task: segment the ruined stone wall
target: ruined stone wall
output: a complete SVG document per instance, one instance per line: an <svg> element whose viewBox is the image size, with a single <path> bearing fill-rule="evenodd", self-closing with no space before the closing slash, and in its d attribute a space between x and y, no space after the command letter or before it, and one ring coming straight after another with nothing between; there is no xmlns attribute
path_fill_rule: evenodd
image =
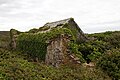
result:
<svg viewBox="0 0 120 80"><path fill-rule="evenodd" d="M73 31L74 36L76 36L77 42L81 42L79 43L86 41L87 39L87 38L84 33L79 27L75 21L73 20L69 20L68 24L70 29Z"/></svg>
<svg viewBox="0 0 120 80"><path fill-rule="evenodd" d="M45 62L47 65L51 65L57 67L62 63L64 63L65 59L65 56L67 52L69 40L69 37L64 35L62 35L57 38L50 41L49 40L49 44L47 48L47 52Z"/></svg>
<svg viewBox="0 0 120 80"><path fill-rule="evenodd" d="M14 29L11 29L10 31L10 35L11 41L10 43L11 49L14 49L14 51L17 47L16 41L18 36L19 36L20 32Z"/></svg>
<svg viewBox="0 0 120 80"><path fill-rule="evenodd" d="M72 39L73 41L81 43L87 40L86 36L84 34L77 24L74 20L74 19L71 18L70 19L65 19L65 20L57 21L57 22L47 23L47 24L45 24L42 28L40 28L37 30L37 29L33 29L27 32L29 34L29 33L32 33L32 34L39 34L40 33L42 34L43 33L49 32L52 29L55 30L55 31L51 32L53 33L51 36L50 33L49 33L49 36L48 36L50 40L45 42L47 42L47 44L44 42L44 44L46 44L47 45L48 44L48 46L45 46L47 48L47 54L46 54L46 51L45 54L46 54L46 57L45 57L45 62L47 65L52 65L56 67L58 67L61 63L64 63L67 62L66 58L68 57L68 60L70 60L71 59L71 62L77 62L77 63L80 63L78 59L76 56L70 54L68 55L67 49L68 50L68 43L70 42L71 39L70 39L70 36L69 35L64 35L64 32L65 32L65 34L70 34L72 36L72 38L74 38L74 39ZM11 47L12 49L16 49L17 48L17 44L16 45L17 38L21 32L17 31L17 30L11 29L10 33L11 33ZM41 50L44 50L42 48L37 48L38 53L37 54L39 54L42 53ZM57 29L57 28L62 30L62 28L64 28L63 31L55 30L55 28ZM56 37L55 35L57 35L60 34L60 36ZM36 52L34 53L33 52L29 52L33 54L36 54ZM43 39L45 39L42 37L42 38L38 37L39 39L42 39L43 38ZM32 48L30 48L30 50L35 48L32 47ZM40 47L40 44L37 46ZM24 41L23 41L23 45L24 45ZM24 50L26 47L23 48ZM28 49L26 51L29 51ZM24 32L25 34L26 32ZM54 37L52 37L52 36L54 36ZM46 40L48 40L47 38ZM69 29L69 30L66 29ZM55 34L55 35L52 35ZM30 40L33 41L33 40ZM36 47L36 46L33 46ZM68 33L67 32L68 31ZM46 37L44 36L44 37ZM55 38L53 39L53 38ZM32 46L30 45L30 46ZM38 55L36 57L38 56ZM66 31L67 30L67 31ZM57 31L57 32L56 31ZM59 32L59 33L58 33ZM51 38L50 38L51 37ZM28 38L29 39L29 38ZM51 38L52 38L52 39ZM42 42L42 41L41 41ZM34 43L33 43L34 44ZM41 44L42 45L42 44Z"/></svg>

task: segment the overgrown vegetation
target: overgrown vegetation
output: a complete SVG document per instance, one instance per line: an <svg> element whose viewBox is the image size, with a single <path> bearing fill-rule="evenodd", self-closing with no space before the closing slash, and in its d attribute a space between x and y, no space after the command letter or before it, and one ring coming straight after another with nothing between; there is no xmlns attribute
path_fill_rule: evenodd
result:
<svg viewBox="0 0 120 80"><path fill-rule="evenodd" d="M112 32L108 31L110 32L101 33L91 34L86 35L88 36L90 40L86 42L79 44L73 43L74 47L73 45L73 50L74 48L78 50L76 51L74 50L75 53L81 53L84 59L89 63L89 62L98 60L101 55L102 57L102 53L103 54L108 50L117 49L115 48L120 48L120 32L118 31Z"/></svg>
<svg viewBox="0 0 120 80"><path fill-rule="evenodd" d="M57 68L49 66L47 66L44 64L37 62L39 63L32 62L28 62L28 60L24 58L27 57L19 52L4 50L5 49L0 49L0 79L3 80L92 80L90 79L95 80L99 80L97 79L106 80L111 80L109 76L98 69L92 69L92 70L88 68L86 68L80 65L72 65L70 64L60 66L62 67Z"/></svg>
<svg viewBox="0 0 120 80"><path fill-rule="evenodd" d="M70 63L62 66L58 68L50 67L52 66L47 66L43 63L39 62L35 62L31 59L33 59L37 56L41 56L38 58L43 59L44 59L47 44L46 41L53 38L57 37L61 34L68 34L72 35L74 34L68 29L64 28L62 29L54 29L51 31L46 33L42 33L34 34L34 30L28 33L26 33L20 34L19 38L18 39L18 43L20 51L11 51L7 50L4 47L0 48L0 79L5 80L22 80L20 79L27 80L112 80L119 80L120 78L120 35L120 31L109 32L92 34L88 34L85 36L88 36L90 40L86 42L78 44L78 43L71 42L69 45L69 47L72 53L73 53L78 57L80 58L80 61L84 63L85 62L89 63L91 62L95 63L95 66L97 67L85 67L81 65L74 64L70 64ZM10 41L8 35L2 34L0 34L1 35L0 40L2 42L4 42L4 44L8 44L8 41ZM70 39L75 41L75 37L74 36ZM38 52L38 48L40 50L41 48L42 52ZM42 54L37 54L40 53ZM23 53L24 51L24 55Z"/></svg>
<svg viewBox="0 0 120 80"><path fill-rule="evenodd" d="M87 51L91 54L87 54L87 56L85 56L91 60L91 61L94 60L94 62L97 62L97 67L101 68L104 72L108 73L110 77L111 76L113 79L114 80L119 80L120 78L120 65L119 61L120 63L119 57L120 59L120 31L115 31L113 32L109 31L104 33L91 34L87 35L90 37L94 37L94 39L91 43L90 41L91 46L94 46L94 47L93 51L89 52L91 50L84 50L82 51ZM98 43L96 44L96 41L100 43ZM84 43L87 44L88 46L88 43ZM85 47L88 49L90 48ZM93 45L96 45L96 47L95 46ZM97 61L96 59L97 57Z"/></svg>
<svg viewBox="0 0 120 80"><path fill-rule="evenodd" d="M112 77L113 80L119 80L120 78L120 65L119 61L120 63L119 57L120 59L120 31L115 31L113 32L110 31L102 33L91 34L87 34L87 36L88 36L90 40L86 42L79 44L74 43L70 46L73 47L70 49L74 52L72 53L79 54L81 62L82 61L86 61L87 63L94 62L97 66L97 68L101 68L105 73L109 73L107 74Z"/></svg>
<svg viewBox="0 0 120 80"><path fill-rule="evenodd" d="M45 59L45 57L47 49L47 45L48 45L47 41L48 41L55 38L59 36L61 36L61 34L67 35L71 35L72 36L71 39L72 40L76 41L75 40L75 39L72 33L69 29L65 28L55 28L57 29L52 29L51 31L44 33L34 33L36 34L28 33L30 34L26 33L19 35L18 39L17 40L17 45L18 49L24 52L24 53L28 53L30 55L34 58L38 57L36 58L43 60Z"/></svg>
<svg viewBox="0 0 120 80"><path fill-rule="evenodd" d="M95 61L103 54L106 49L107 51L108 44L107 43L102 41L95 40L93 41L89 41L84 43L78 44L73 44L76 45L78 52L82 54L82 56L88 64L90 62L92 61ZM75 53L76 53L76 52L75 51Z"/></svg>
<svg viewBox="0 0 120 80"><path fill-rule="evenodd" d="M98 61L97 64L97 66L101 68L106 72L115 80L119 80L120 78L120 49L112 49L114 50L110 50L106 52L105 53Z"/></svg>

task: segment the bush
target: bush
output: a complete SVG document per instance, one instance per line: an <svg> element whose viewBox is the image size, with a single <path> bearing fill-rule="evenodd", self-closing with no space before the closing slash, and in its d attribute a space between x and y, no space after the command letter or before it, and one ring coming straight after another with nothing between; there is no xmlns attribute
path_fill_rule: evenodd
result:
<svg viewBox="0 0 120 80"><path fill-rule="evenodd" d="M78 51L81 52L85 60L89 63L91 61L95 61L100 57L103 52L104 54L104 51L106 51L108 47L108 44L106 42L97 40L92 40L94 41L89 41L85 43L79 44Z"/></svg>
<svg viewBox="0 0 120 80"><path fill-rule="evenodd" d="M97 66L101 68L106 72L115 80L116 80L120 79L120 49L112 49L114 50L107 51L106 54L105 54L98 60L97 65Z"/></svg>
<svg viewBox="0 0 120 80"><path fill-rule="evenodd" d="M75 43L71 42L70 44L69 42L69 47L71 52L73 53L71 54L75 54L79 59L81 63L82 61L82 63L85 62L85 58L84 60L83 55L79 50L78 52L79 48L79 45Z"/></svg>
<svg viewBox="0 0 120 80"><path fill-rule="evenodd" d="M120 31L113 31L115 32L107 31L109 32L100 33L92 34L88 34L89 37L93 37L97 39L98 40L100 40L108 43L109 45L109 49L116 48L120 48Z"/></svg>
<svg viewBox="0 0 120 80"><path fill-rule="evenodd" d="M75 54L75 55L79 57L81 62L86 62L87 60L87 64L88 63L92 61L96 61L104 52L105 51L109 49L109 45L105 42L104 41L92 40L94 41L90 41L83 43L79 44L73 43L71 42L69 45L71 52Z"/></svg>
<svg viewBox="0 0 120 80"><path fill-rule="evenodd" d="M28 33L35 33L39 30L35 28L34 28L30 30L29 29Z"/></svg>
<svg viewBox="0 0 120 80"><path fill-rule="evenodd" d="M110 43L110 46L113 46L113 48L120 48L120 33L115 33L113 34L112 34L108 36L105 37L105 41Z"/></svg>

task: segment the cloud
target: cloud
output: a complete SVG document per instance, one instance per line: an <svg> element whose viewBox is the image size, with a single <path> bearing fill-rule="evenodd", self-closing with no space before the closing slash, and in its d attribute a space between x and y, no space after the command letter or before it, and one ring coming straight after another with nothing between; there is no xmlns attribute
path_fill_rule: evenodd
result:
<svg viewBox="0 0 120 80"><path fill-rule="evenodd" d="M120 23L119 25L120 17L120 4L119 6L120 0L73 0L75 1L71 0L34 0L0 0L0 30L9 30L10 28L14 28L23 31L29 30L31 28L37 27L37 28L41 26L45 23L47 22L51 22L71 17L75 18L75 20L83 31L87 33L109 30L116 30L116 29L120 30Z"/></svg>

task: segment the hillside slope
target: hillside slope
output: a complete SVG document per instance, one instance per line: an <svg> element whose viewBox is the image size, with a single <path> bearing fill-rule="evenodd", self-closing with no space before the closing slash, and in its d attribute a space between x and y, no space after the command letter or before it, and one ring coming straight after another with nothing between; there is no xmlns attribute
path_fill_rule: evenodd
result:
<svg viewBox="0 0 120 80"><path fill-rule="evenodd" d="M8 48L8 46L10 42L10 36L9 31L0 31L0 48L4 47L2 48Z"/></svg>
<svg viewBox="0 0 120 80"><path fill-rule="evenodd" d="M113 32L109 32L93 34L90 34L86 35L91 39L89 41L84 43L78 44L71 44L71 51L75 53L80 59L81 61L81 57L78 56L82 53L83 64L86 62L91 63L91 62L97 65L93 67L88 66L69 63L65 64L67 65L62 65L61 67L57 68L50 66L46 66L43 61L41 61L37 62L32 59L32 56L31 56L19 51L13 51L3 46L3 44L7 46L10 40L9 36L9 32L0 32L1 37L0 38L0 43L2 43L0 50L0 79L5 80L22 80L20 79L27 80L69 80L109 80L116 79L116 80L120 79L120 59L119 61L120 53L120 31L117 31Z"/></svg>

